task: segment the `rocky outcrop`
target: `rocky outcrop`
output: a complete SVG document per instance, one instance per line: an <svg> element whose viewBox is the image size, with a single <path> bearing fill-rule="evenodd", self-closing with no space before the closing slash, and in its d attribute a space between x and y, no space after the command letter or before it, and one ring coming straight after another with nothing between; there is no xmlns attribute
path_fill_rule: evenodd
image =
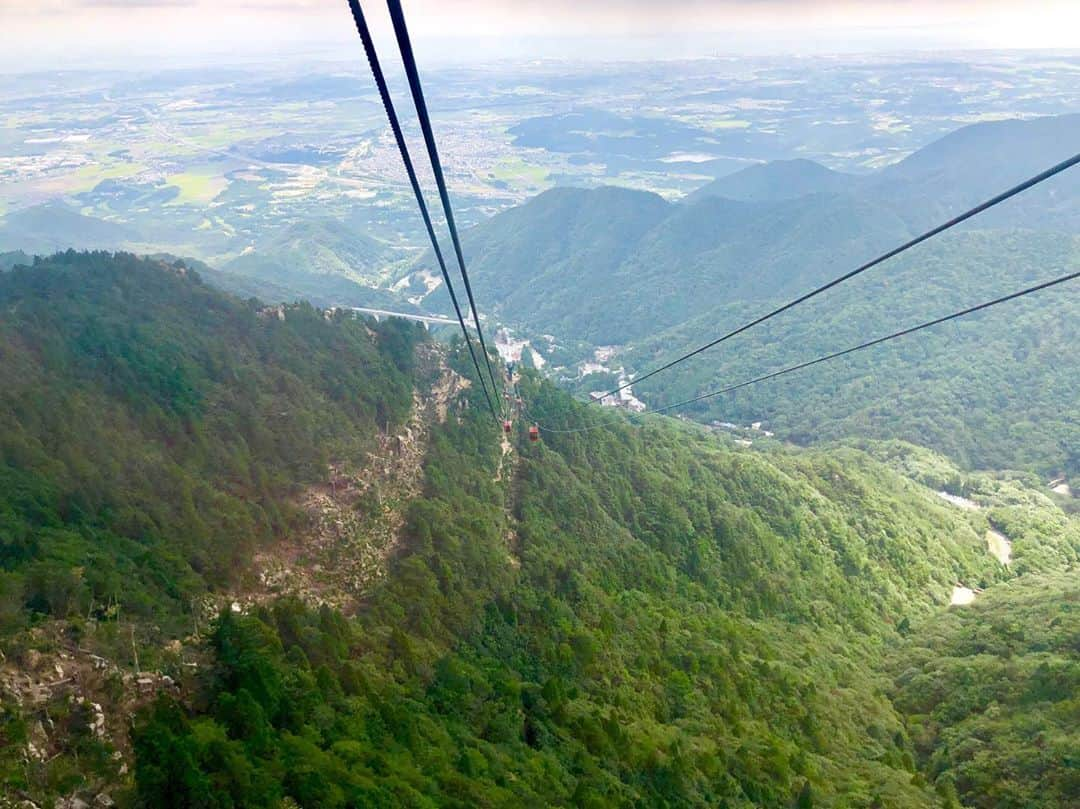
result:
<svg viewBox="0 0 1080 809"><path fill-rule="evenodd" d="M399 430L378 436L376 446L361 458L336 460L328 465L325 481L306 487L296 503L307 516L306 528L257 554L253 561L253 575L246 588L234 596L238 610L284 595L293 595L314 606L328 605L348 613L354 611L374 584L386 574L388 563L400 543L408 503L421 493L424 461L431 426L445 422L460 394L469 388L469 381L448 368L440 349L423 344L417 361L433 380L425 392L415 391L411 419Z"/></svg>

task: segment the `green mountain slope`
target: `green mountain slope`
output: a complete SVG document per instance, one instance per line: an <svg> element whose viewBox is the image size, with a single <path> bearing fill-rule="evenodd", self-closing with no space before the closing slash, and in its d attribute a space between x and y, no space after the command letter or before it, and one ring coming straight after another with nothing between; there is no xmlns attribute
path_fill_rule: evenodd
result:
<svg viewBox="0 0 1080 809"><path fill-rule="evenodd" d="M1080 588L1074 572L1030 578L991 591L968 610L957 610L926 623L894 657L896 703L909 717L907 725L918 759L954 806L1009 809L1070 806L1080 792L1080 765L1075 758L1080 747L1080 675Z"/></svg>
<svg viewBox="0 0 1080 809"><path fill-rule="evenodd" d="M909 631L941 613L956 581L993 590L1015 577L987 552L989 522L1016 540L1016 567L1026 576L1076 563L1077 523L1020 479L970 478L934 455L903 447L746 450L697 426L655 417L638 424L582 406L531 376L521 382L530 412L555 429L590 421L603 429L528 440L521 422L506 449L485 412L479 385L436 389L420 359L438 350L406 323L373 324L293 306L280 317L215 291L178 265L119 256L67 254L0 276L0 644L0 784L5 794L44 805L61 795L91 802L104 793L133 806L943 806L945 800L918 770L911 722L889 699L894 672L881 662ZM260 552L280 554L290 581L310 575L303 545L320 536L332 543L371 514L401 516L387 574L337 611L323 592L282 589L252 599L249 588ZM378 481L395 475L408 442L423 465L418 488L394 493ZM971 495L986 511L959 510L923 484ZM357 480L367 481L346 510L321 509ZM452 346L443 361L467 376L468 357ZM224 607L208 626L194 602ZM356 546L341 543L335 565L347 568ZM431 421L420 424L415 406L431 399Z"/></svg>
<svg viewBox="0 0 1080 809"><path fill-rule="evenodd" d="M193 272L125 255L67 253L0 276L0 516L4 603L25 605L25 620L99 615L111 606L158 624L157 636L185 622L193 598L233 581L255 548L295 527L300 516L287 502L298 483L322 477L329 454L367 449L377 432L401 420L411 408L411 344L419 337L398 321L370 333L360 321L329 322L311 307L294 307L280 321L204 285Z"/></svg>
<svg viewBox="0 0 1080 809"><path fill-rule="evenodd" d="M469 232L465 244L478 295L493 302L493 311L509 321L565 339L585 340L600 344L623 343L662 330L715 307L717 300L766 296L799 284L820 282L837 262L851 261L909 236L903 221L854 197L826 195L810 204L799 199L763 204L708 197L689 207L669 204L652 194L608 188L595 190L556 189Z"/></svg>
<svg viewBox="0 0 1080 809"><path fill-rule="evenodd" d="M410 509L408 548L354 627L291 603L244 618L225 617L211 641L219 663L205 699L210 708L193 715L163 701L137 732L139 789L147 802L166 801L183 782L187 796L226 794L239 805L271 804L286 794L302 805L339 806L570 806L931 806L946 805L915 769L915 752L874 663L911 623L930 618L956 579L988 584L1004 576L987 554L976 521L862 453L744 453L664 420L634 429L616 422L589 435L555 435L540 448L525 443L508 491L497 485L499 461L478 407L470 418L441 432L427 461L425 498ZM535 408L556 422L581 418L560 393L527 392Z"/></svg>
<svg viewBox="0 0 1080 809"><path fill-rule="evenodd" d="M1050 475L1080 473L1079 359L1070 348L1080 337L1080 286L1076 283L780 379L701 403L683 411L701 420L747 424L763 420L769 429L798 442L815 442L847 436L897 437L941 450L972 468L1032 468ZM637 394L655 406L680 401L895 331L1075 270L1080 264L1080 242L1071 237L1031 233L979 232L949 236L891 264L886 271L859 279L712 351L670 373L644 383ZM625 358L632 367L650 367L700 341L703 334L719 334L784 301L777 299L748 306L731 304L642 343Z"/></svg>
<svg viewBox="0 0 1080 809"><path fill-rule="evenodd" d="M962 128L924 147L897 164L884 169L871 179L872 191L905 212L915 226L921 228L930 226L949 212L970 207L1080 152L1080 114L981 123ZM997 226L1005 225L1076 232L1080 212L1080 177L1075 170L1025 194L1021 201L987 214L985 221Z"/></svg>
<svg viewBox="0 0 1080 809"><path fill-rule="evenodd" d="M711 182L689 195L685 201L696 202L703 198L713 196L742 201L777 201L824 193L849 193L859 189L862 178L857 176L834 171L807 159L779 160L749 167Z"/></svg>
<svg viewBox="0 0 1080 809"><path fill-rule="evenodd" d="M554 189L471 230L465 244L471 277L475 279L477 294L496 303L497 312L529 312L530 322L538 327L547 321L553 327L564 327L569 320L579 318L586 295L594 297L617 282L616 273L657 220L669 214L672 207L656 194L613 188L590 190ZM424 306L450 310L449 298L442 288L426 298ZM438 276L433 254L427 253L414 268Z"/></svg>
<svg viewBox="0 0 1080 809"><path fill-rule="evenodd" d="M908 236L901 220L853 196L824 195L772 204L734 202L721 199L705 199L691 207L678 207L670 218L649 234L641 249L622 266L618 296L639 295L633 306L620 306L614 295L607 305L627 313L616 323L625 324L610 342L620 343L633 340L700 314L715 310L718 301L759 299L818 284L840 267Z"/></svg>

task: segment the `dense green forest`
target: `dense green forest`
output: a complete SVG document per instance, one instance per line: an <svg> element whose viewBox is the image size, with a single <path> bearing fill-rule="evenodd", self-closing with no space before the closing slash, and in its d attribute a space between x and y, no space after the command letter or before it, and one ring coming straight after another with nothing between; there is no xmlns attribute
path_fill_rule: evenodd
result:
<svg viewBox="0 0 1080 809"><path fill-rule="evenodd" d="M806 160L762 164L719 179L679 203L628 188L553 189L472 229L465 241L479 293L503 321L545 353L548 371L580 394L613 388L615 374L597 373L582 379L579 364L604 345L619 349L607 366L639 375L718 337L907 241L912 237L1071 155L1078 115L968 126L879 171L859 176L837 174ZM935 448L970 468L1020 468L1051 476L1080 474L1080 446L1076 351L1080 301L1077 284L802 374L701 404L686 412L696 420L747 423L763 421L784 439L806 444L843 437L899 438ZM1073 168L965 224L643 385L634 392L652 408L667 405L962 309L1073 271L1079 263L1080 172ZM431 269L427 255L416 266Z"/></svg>
<svg viewBox="0 0 1080 809"><path fill-rule="evenodd" d="M638 429L615 423L590 435L559 436L523 451L509 492L494 484L497 464L482 411L474 407L471 419L443 430L428 460L425 498L410 508L408 552L355 625L291 602L242 618L226 614L211 640L219 664L205 686L205 709L194 716L165 699L137 730L139 795L147 805L262 805L288 796L302 805L339 806L915 806L952 805L951 780L923 777L904 718L885 697L890 683L873 662L915 626L931 620L955 579L990 585L1007 575L986 555L979 518L971 519L858 450L763 454L725 449L699 430L662 421ZM527 394L550 419L568 418L566 398L549 388ZM1047 542L1063 541L1074 560L1080 541L1047 533Z"/></svg>
<svg viewBox="0 0 1080 809"><path fill-rule="evenodd" d="M1080 527L1023 475L970 474L932 452L901 443L746 449L697 425L652 416L632 421L576 403L527 372L521 384L530 412L546 426L543 443L528 442L523 422L503 450L477 385L459 389L445 420L429 425L421 495L396 505L403 511L401 543L386 575L347 613L287 596L242 608L229 605L254 548L268 546L299 528L299 483L326 480L329 462L354 459L409 417L414 389L425 390L427 372L418 356L432 348L420 329L330 315L303 305L267 311L211 289L183 265L103 254L65 254L0 276L0 633L6 663L29 672L43 656L70 667L67 657L85 646L121 665L173 679L136 703L123 692L134 684L120 675L88 675L70 696L42 703L0 696L0 783L5 794L52 806L57 797L106 793L122 805L175 807L527 806L950 807L967 785L991 777L956 755L941 710L956 722L980 721L959 701L950 708L916 702L930 696L907 693L909 667L931 665L922 630L941 621L955 582L988 590L985 597L1044 572L1074 567L1080 554ZM1034 790L1045 773L1067 778L1069 760L1017 759L1015 774ZM986 530L1002 529L1014 542L1013 570L1005 569L987 552ZM223 609L211 624L193 632L190 599L208 593ZM56 752L46 760L23 753L48 726ZM122 731L95 736L88 724L100 706ZM469 361L458 345L442 349L457 373L467 377ZM970 498L976 506L963 510L934 494L937 488ZM957 639L926 633L926 643L952 651ZM91 700L73 696L95 677L104 680ZM1061 591L1076 594L1073 572L1059 575ZM603 429L560 433L588 422Z"/></svg>
<svg viewBox="0 0 1080 809"><path fill-rule="evenodd" d="M175 627L195 596L232 581L255 547L289 530L297 520L287 497L304 480L322 479L329 457L359 457L374 435L408 416L412 401L413 346L421 333L400 321L369 325L343 316L333 321L309 306L292 307L281 317L260 315L259 304L232 299L207 286L181 264L169 265L122 255L71 252L0 275L0 611L10 624L35 617L102 616L112 609L158 622L163 632Z"/></svg>
<svg viewBox="0 0 1080 809"><path fill-rule="evenodd" d="M895 705L908 716L907 730L921 766L964 806L980 809L1026 809L1075 805L1080 788L1080 595L1075 572L1025 578L991 590L969 609L952 611L924 622L892 659L896 674Z"/></svg>
<svg viewBox="0 0 1080 809"><path fill-rule="evenodd" d="M899 438L939 450L970 468L1027 468L1047 474L1080 474L1080 367L1072 347L1080 341L1080 284L1073 283L792 375L697 404L683 412L701 421L766 422L767 428L802 444L847 437ZM860 278L713 350L676 370L643 384L637 394L656 407L677 402L911 326L1075 270L1080 264L1080 240L1060 235L989 231L950 235L910 256L900 257L881 272ZM779 301L722 306L718 315L699 319L640 343L626 358L631 367L649 368L711 334L721 334Z"/></svg>

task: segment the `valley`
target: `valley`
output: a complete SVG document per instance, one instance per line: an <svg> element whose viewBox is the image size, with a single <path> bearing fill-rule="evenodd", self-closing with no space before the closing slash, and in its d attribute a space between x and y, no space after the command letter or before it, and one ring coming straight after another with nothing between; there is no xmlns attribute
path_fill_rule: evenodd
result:
<svg viewBox="0 0 1080 809"><path fill-rule="evenodd" d="M45 253L70 247L166 251L223 266L253 248L262 252L284 230L312 221L337 221L392 247L424 247L424 235L373 89L352 62L310 66L300 74L271 64L220 70L148 70L133 74L111 71L0 76L0 109L7 124L0 132L0 248ZM798 157L857 174L886 166L941 135L975 121L1043 115L1080 104L1070 61L1036 53L987 54L974 63L962 53L917 68L925 90L911 92L911 62L901 59L732 60L720 59L634 65L517 64L505 62L437 73L433 79L453 184L463 224L476 224L553 186L621 185L677 199L719 177L771 160ZM75 226L57 227L49 207L58 203Z"/></svg>
<svg viewBox="0 0 1080 809"><path fill-rule="evenodd" d="M808 793L821 805L889 800L897 806L949 805L945 783L964 799L967 777L923 776L914 761L935 754L935 743L885 696L880 650L923 635L945 610L981 609L1001 589L1073 569L1080 558L1080 521L1061 510L1030 476L966 472L939 455L899 442L811 450L740 440L687 422L649 416L636 426L608 410L580 405L524 366L521 393L549 429L542 444L530 443L521 424L499 445L460 348L434 344L422 326L291 306L272 312L215 291L184 265L103 254L69 254L0 275L3 393L4 630L3 788L39 803L67 794L86 800L203 805L222 789L241 805L267 805L288 796L302 805L421 804L454 790L469 802L611 803L635 800L742 806L779 804ZM1009 566L993 555L988 535L1010 543ZM72 411L109 413L70 430ZM955 599L956 582L976 593L973 605ZM193 512L173 497L176 485L199 505ZM588 433L558 432L583 421L603 428ZM88 351L99 361L72 364L66 357ZM45 395L55 406L27 411ZM125 324L140 322L134 344Z"/></svg>
<svg viewBox="0 0 1080 809"><path fill-rule="evenodd" d="M359 48L354 59L285 56L211 66L0 74L0 745L0 808L29 809L472 807L724 807L728 809L1063 809L1080 795L1080 282L1068 283L786 376L739 383L1080 269L1080 168L1064 171L968 222L653 376L656 369L1080 151L1080 63L1073 52L1030 50L673 58L420 61L466 260L493 374L467 348ZM427 162L418 160L440 236L444 231ZM422 134L408 109L405 134L419 157ZM391 92L404 101L409 88L391 61ZM466 281L446 241L451 280ZM133 17L165 12L124 6Z"/></svg>
<svg viewBox="0 0 1080 809"><path fill-rule="evenodd" d="M964 128L880 173L851 178L853 187L838 193L831 175L796 166L804 181L796 198L773 197L773 190L789 187L793 166L776 162L717 181L686 203L671 204L655 195L618 188L556 189L469 231L469 265L496 319L542 347L547 373L582 397L612 389L762 314L981 201L1076 148L1080 119L1074 116ZM1030 468L1050 479L1076 474L1077 393L1070 380L1080 376L1066 347L1075 341L1076 290L1068 288L1046 305L1019 303L1011 314L991 314L812 371L685 408L680 413L706 424L761 423L786 440L806 444L854 436L897 437L940 450L974 468ZM1076 270L1080 256L1077 174L1067 172L1002 209L926 244L772 322L632 390L638 407L656 409L941 315L953 308L999 296L1057 270ZM1014 148L1030 162L998 171L994 155ZM930 215L915 192L939 199L940 206ZM1001 386L1024 393L1010 405L1001 401ZM616 362L597 361L614 344L619 345ZM429 267L429 256L413 266Z"/></svg>

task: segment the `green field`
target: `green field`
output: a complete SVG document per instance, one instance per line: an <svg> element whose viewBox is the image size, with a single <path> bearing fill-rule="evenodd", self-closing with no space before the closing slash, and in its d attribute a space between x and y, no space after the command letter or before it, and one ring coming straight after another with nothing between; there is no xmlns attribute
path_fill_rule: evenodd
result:
<svg viewBox="0 0 1080 809"><path fill-rule="evenodd" d="M223 176L189 172L184 172L179 174L171 175L167 178L167 184L180 189L180 195L169 205L206 204L212 201L227 188L228 182Z"/></svg>
<svg viewBox="0 0 1080 809"><path fill-rule="evenodd" d="M494 166L491 172L491 176L498 180L506 182L516 187L541 187L547 183L549 176L549 169L527 163L524 159L516 158L509 158L501 161Z"/></svg>
<svg viewBox="0 0 1080 809"><path fill-rule="evenodd" d="M136 176L146 170L147 166L141 163L114 162L106 164L100 163L83 166L69 176L71 183L69 193L79 193L91 190L97 186L100 182L111 179L124 179Z"/></svg>
<svg viewBox="0 0 1080 809"><path fill-rule="evenodd" d="M749 121L738 119L721 119L708 122L707 127L714 130L733 130L750 128L751 124Z"/></svg>

